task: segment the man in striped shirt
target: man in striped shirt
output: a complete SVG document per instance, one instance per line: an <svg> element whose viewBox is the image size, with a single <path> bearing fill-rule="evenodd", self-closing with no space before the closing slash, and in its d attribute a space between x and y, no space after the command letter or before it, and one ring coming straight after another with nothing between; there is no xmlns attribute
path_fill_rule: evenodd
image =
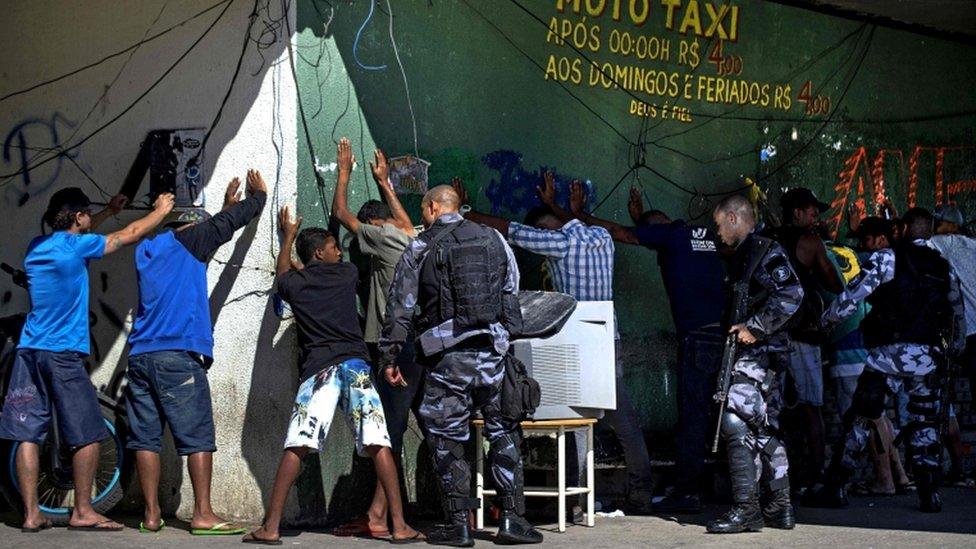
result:
<svg viewBox="0 0 976 549"><path fill-rule="evenodd" d="M526 217L524 224L469 210L464 216L468 219L494 228L507 237L509 244L546 257L547 270L552 279L553 289L570 295L579 301L612 301L613 262L614 244L610 233L603 227L587 226L557 204L555 198L555 181L552 172L545 172L544 186L536 190L544 206L532 209ZM620 340L617 335L616 348L617 409L605 411L604 419L613 429L623 449L629 477L628 512L636 514L650 514L653 484L649 454L634 406L623 383ZM584 471L585 435L577 432L576 441L579 472ZM465 206L470 202L461 181L456 178L451 182Z"/></svg>

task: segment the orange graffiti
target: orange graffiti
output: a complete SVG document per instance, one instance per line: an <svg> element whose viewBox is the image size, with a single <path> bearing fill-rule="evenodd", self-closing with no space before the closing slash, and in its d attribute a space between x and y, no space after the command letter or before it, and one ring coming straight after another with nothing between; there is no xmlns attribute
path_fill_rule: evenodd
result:
<svg viewBox="0 0 976 549"><path fill-rule="evenodd" d="M866 147L859 147L855 152L845 159L844 164L838 175L838 180L834 187L835 194L831 204L832 215L829 220L836 236L846 210L852 189L857 190L853 204L858 211L868 211L867 204L869 200L877 205L883 204L887 197L885 170L888 159L897 159L900 179L905 182L905 153L898 149L879 149L869 164L869 155ZM917 204L919 185L920 160L929 153L934 153L934 169L933 180L935 204L954 203L956 194L976 192L976 180L960 180L946 183L944 171L946 153L976 150L976 144L963 146L915 146L909 156L907 168L907 186L906 201L909 209Z"/></svg>

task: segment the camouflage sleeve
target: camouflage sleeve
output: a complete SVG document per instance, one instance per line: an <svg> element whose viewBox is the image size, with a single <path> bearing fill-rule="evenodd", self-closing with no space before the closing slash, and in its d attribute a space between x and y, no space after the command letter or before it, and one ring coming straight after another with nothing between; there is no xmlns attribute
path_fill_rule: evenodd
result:
<svg viewBox="0 0 976 549"><path fill-rule="evenodd" d="M774 244L767 252L752 276L768 291L768 296L758 311L745 322L747 329L761 339L779 331L799 308L804 294L798 277L790 263L787 255L779 245Z"/></svg>
<svg viewBox="0 0 976 549"><path fill-rule="evenodd" d="M419 270L426 252L427 243L420 239L414 239L401 257L395 269L394 278L389 291L387 300L386 317L378 343L381 364L390 364L399 353L407 339L412 323L419 290Z"/></svg>
<svg viewBox="0 0 976 549"><path fill-rule="evenodd" d="M958 356L964 351L966 344L966 338L967 328L965 317L965 307L962 294L960 280L954 271L950 273L949 288L949 293L948 297L953 310L952 329L952 341L949 341L950 349L953 355Z"/></svg>
<svg viewBox="0 0 976 549"><path fill-rule="evenodd" d="M860 272L847 285L844 291L833 300L822 315L822 323L828 327L838 323L857 312L859 305L881 285L893 279L895 271L895 255L891 249L883 249L873 253L868 260L862 262Z"/></svg>

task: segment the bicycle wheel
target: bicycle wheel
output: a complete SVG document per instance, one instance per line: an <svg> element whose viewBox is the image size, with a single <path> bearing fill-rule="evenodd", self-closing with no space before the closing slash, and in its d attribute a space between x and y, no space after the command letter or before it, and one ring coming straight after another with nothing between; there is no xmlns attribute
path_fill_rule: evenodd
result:
<svg viewBox="0 0 976 549"><path fill-rule="evenodd" d="M127 467L123 438L114 420L110 411L103 409L103 418L109 433L109 437L100 442L99 456L92 488L92 505L96 512L104 514L111 510L122 499L124 490L123 477ZM70 466L70 457L62 458L63 467L55 469L49 459L44 459L51 453L50 442L45 442L41 449L41 459L38 486L38 498L41 511L56 525L64 525L68 523L74 502L74 486L72 470ZM16 453L20 443L15 442L10 445L6 462L6 472L17 501L7 501L22 513L23 509L16 472Z"/></svg>

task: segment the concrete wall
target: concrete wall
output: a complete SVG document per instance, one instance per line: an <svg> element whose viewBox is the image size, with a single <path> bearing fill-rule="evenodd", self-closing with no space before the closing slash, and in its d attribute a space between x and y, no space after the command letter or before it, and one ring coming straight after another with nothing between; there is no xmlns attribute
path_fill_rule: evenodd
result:
<svg viewBox="0 0 976 549"><path fill-rule="evenodd" d="M81 146L26 174L0 177L0 235L0 260L21 266L27 241L39 232L40 216L53 190L67 186L81 186L94 200L103 200L118 191L148 130L209 127L229 87L241 51L251 12L258 10L239 76L204 154L208 210L218 211L227 181L253 167L262 171L270 187L270 199L264 214L219 251L208 271L216 340L215 363L210 371L217 430L213 498L218 513L258 520L274 473L296 383L294 336L273 315L268 291L273 281L273 258L278 246L273 217L278 205L294 201L296 158L295 86L287 61L282 2L163 0L133 2L55 0L6 3L0 39L0 95L5 95L92 63L179 23L216 4L215 8L132 50L52 84L0 101L0 132L6 141L0 171L6 175L23 169L19 144L27 144L26 158L49 155L35 148L71 147L90 136ZM137 300L131 251L124 251L90 265L95 349L90 361L94 383L111 392L125 369L125 338ZM167 443L162 497L165 510L185 516L192 511L192 490L171 445ZM0 316L28 309L27 294L4 279L0 281ZM202 35L200 43L145 97L139 98ZM108 232L141 215L127 210L100 230ZM134 102L134 107L96 134L92 134ZM138 201L145 201L149 178L140 187ZM289 25L294 28L294 7L289 8ZM293 505L289 516L297 516L298 505Z"/></svg>

